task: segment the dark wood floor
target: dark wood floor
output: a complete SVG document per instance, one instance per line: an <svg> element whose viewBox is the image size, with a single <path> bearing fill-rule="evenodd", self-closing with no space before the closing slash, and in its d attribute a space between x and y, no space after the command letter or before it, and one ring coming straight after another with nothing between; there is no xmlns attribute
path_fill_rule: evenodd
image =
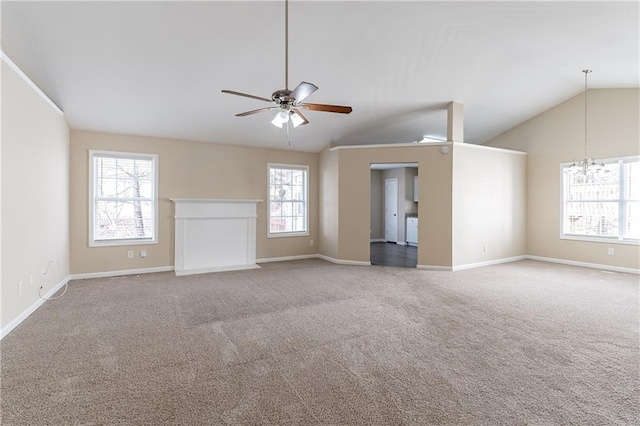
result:
<svg viewBox="0 0 640 426"><path fill-rule="evenodd" d="M381 242L376 242L374 243L370 243L370 260L373 265L389 266L415 268L417 264L417 247L407 245L405 246L393 243Z"/></svg>

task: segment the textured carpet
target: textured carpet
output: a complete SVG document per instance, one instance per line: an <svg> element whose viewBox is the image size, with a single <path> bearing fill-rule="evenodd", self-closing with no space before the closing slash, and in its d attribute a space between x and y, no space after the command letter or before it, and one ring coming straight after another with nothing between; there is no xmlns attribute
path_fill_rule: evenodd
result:
<svg viewBox="0 0 640 426"><path fill-rule="evenodd" d="M336 266L317 259L266 264L259 270L176 277L171 273L72 281L65 297L47 303L1 341L1 424L142 424L457 425L640 424L639 277L534 261L524 261L451 273L387 267Z"/></svg>

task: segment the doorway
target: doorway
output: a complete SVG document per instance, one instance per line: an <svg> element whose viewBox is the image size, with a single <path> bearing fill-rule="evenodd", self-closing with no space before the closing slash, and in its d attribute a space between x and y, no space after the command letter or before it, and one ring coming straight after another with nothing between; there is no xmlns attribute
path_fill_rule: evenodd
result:
<svg viewBox="0 0 640 426"><path fill-rule="evenodd" d="M418 174L418 163L381 163L379 164L371 164L371 174L370 197L371 206L370 213L370 260L373 265L377 265L415 268L417 264L417 246L416 242L408 243L408 236L411 240L411 233L407 231L407 217L417 218L418 206L417 200L414 200L414 179Z"/></svg>

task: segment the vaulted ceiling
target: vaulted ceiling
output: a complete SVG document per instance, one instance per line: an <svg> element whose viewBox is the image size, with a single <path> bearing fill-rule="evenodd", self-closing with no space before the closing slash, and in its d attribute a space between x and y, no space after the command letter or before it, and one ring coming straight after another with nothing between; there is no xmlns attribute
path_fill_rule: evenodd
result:
<svg viewBox="0 0 640 426"><path fill-rule="evenodd" d="M289 5L289 89L306 80L320 88L306 100L310 102L353 106L351 115L306 111L310 124L291 130L289 148L285 131L271 125L272 111L245 117L234 117L236 113L268 106L260 101L220 93L223 88L270 98L273 91L284 88L284 1L134 2L2 2L2 50L62 109L71 128L189 140L317 152L327 144L405 143L421 139L423 135L446 138L446 104L453 100L464 104L466 142L481 143L583 91L583 68L594 69L589 78L590 88L639 87L639 2L544 2L314 1L292 0Z"/></svg>

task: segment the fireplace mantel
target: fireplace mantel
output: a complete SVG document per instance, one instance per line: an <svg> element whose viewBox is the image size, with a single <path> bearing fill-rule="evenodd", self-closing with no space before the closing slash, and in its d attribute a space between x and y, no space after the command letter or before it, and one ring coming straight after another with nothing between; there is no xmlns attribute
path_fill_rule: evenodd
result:
<svg viewBox="0 0 640 426"><path fill-rule="evenodd" d="M263 200L232 199L170 198L175 204L175 275L182 275L259 268L256 262L256 228L257 204Z"/></svg>

